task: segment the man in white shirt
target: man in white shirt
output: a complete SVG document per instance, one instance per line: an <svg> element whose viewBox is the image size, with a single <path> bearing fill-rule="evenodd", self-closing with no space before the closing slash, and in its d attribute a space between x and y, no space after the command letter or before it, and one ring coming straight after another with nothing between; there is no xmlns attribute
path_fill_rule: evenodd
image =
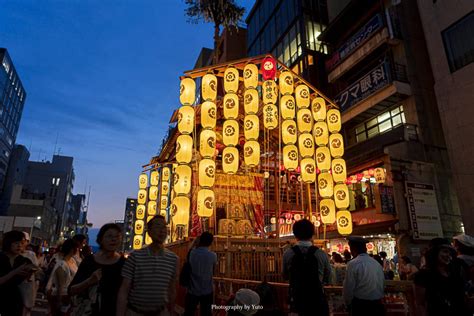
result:
<svg viewBox="0 0 474 316"><path fill-rule="evenodd" d="M368 316L382 316L386 314L382 302L384 295L384 273L381 265L367 254L366 244L368 241L360 237L349 237L349 244L351 252L354 258L347 265L346 276L344 282L343 295L346 306L350 306L351 316L357 316L361 315Z"/></svg>

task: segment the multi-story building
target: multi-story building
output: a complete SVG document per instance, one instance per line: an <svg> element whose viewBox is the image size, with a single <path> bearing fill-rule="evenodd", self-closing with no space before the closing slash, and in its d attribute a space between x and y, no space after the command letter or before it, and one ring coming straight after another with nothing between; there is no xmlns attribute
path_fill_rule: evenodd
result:
<svg viewBox="0 0 474 316"><path fill-rule="evenodd" d="M73 194L72 197L71 207L67 221L68 231L74 231L74 234L82 234L87 235L87 219L86 198L86 194Z"/></svg>
<svg viewBox="0 0 474 316"><path fill-rule="evenodd" d="M136 211L137 199L128 197L126 201L123 224L123 243L122 250L125 251L132 249L133 227L135 213Z"/></svg>
<svg viewBox="0 0 474 316"><path fill-rule="evenodd" d="M0 72L0 191L3 190L3 187L11 154L14 146L26 98L26 93L6 48L0 48L0 59L1 63Z"/></svg>
<svg viewBox="0 0 474 316"><path fill-rule="evenodd" d="M457 1L418 1L419 10L434 78L434 88L451 165L457 194L466 233L474 235L474 217L472 213L474 206L474 190L470 187L474 180L474 166L472 159L474 152L474 108L472 104L474 97L474 38L471 33L474 28L474 2L469 0Z"/></svg>

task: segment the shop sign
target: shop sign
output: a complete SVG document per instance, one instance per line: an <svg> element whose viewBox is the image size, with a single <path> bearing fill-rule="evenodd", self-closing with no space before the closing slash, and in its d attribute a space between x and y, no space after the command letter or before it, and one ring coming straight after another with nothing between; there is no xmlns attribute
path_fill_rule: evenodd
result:
<svg viewBox="0 0 474 316"><path fill-rule="evenodd" d="M413 239L430 240L437 237L443 237L436 195L434 187L432 184L425 184L410 182L406 182L406 192L408 201L409 213L413 231Z"/></svg>
<svg viewBox="0 0 474 316"><path fill-rule="evenodd" d="M355 104L365 99L386 86L391 82L388 62L384 61L350 86L335 97L335 103L339 105L341 112L346 110Z"/></svg>

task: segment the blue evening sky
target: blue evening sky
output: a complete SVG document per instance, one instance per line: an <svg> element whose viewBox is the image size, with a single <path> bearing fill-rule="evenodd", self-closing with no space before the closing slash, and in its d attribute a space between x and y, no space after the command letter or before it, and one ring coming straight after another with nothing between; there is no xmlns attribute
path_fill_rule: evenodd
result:
<svg viewBox="0 0 474 316"><path fill-rule="evenodd" d="M142 166L156 153L166 130L172 110L179 106L179 75L192 68L202 46L212 47L213 28L210 24L189 24L184 14L185 5L183 0L66 0L60 1L40 0L0 0L0 47L7 48L28 94L16 142L30 148L31 160L51 160L57 138L56 151L63 155L73 156L76 176L74 193L84 193L87 185L92 187L88 219L97 227L123 217L126 197L136 197L138 176ZM255 1L237 1L249 10Z"/></svg>

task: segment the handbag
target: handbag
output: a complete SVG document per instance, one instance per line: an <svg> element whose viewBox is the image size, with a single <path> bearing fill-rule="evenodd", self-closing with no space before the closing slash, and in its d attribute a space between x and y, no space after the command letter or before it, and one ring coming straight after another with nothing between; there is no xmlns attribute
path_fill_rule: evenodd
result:
<svg viewBox="0 0 474 316"><path fill-rule="evenodd" d="M185 263L184 263L179 276L179 284L184 287L186 287L190 286L191 282L191 274L192 270L191 265L189 261L190 257L191 250L188 251L187 257Z"/></svg>

